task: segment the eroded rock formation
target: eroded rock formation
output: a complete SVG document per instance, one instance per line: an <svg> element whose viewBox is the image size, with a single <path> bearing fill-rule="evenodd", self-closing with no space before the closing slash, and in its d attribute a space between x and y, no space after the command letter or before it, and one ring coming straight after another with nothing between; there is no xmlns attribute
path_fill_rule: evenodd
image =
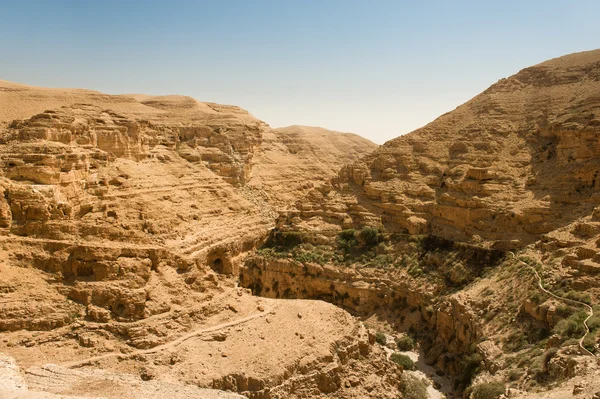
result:
<svg viewBox="0 0 600 399"><path fill-rule="evenodd" d="M523 373L519 389L554 379L546 368L536 373L534 363L515 362L522 355L545 364L556 354L551 351L541 357L547 337L554 332L554 347L573 364L586 363L587 352L572 347L585 332L583 321L589 313L583 302L595 305L600 297L598 286L598 197L600 165L598 147L600 100L600 50L569 55L530 67L495 84L471 100L420 129L390 141L358 161L343 167L336 177L310 191L294 208L281 213L272 235L282 240L268 244L242 268L242 283L262 295L324 299L358 313L377 314L379 306L395 314L391 320L400 320L419 309L419 330L428 361L454 376L456 388L481 382L470 378L482 370L495 375L487 379L511 381L507 373ZM480 272L456 245L470 245L478 251L497 251L498 255L476 259ZM597 325L585 337L585 347L594 352L600 351ZM432 246L414 247L424 239L438 243ZM550 296L538 286L544 283L557 297ZM406 331L405 323L399 323L391 330Z"/></svg>
<svg viewBox="0 0 600 399"><path fill-rule="evenodd" d="M0 171L0 244L0 329L3 339L0 350L15 357L21 367L36 371L26 374L31 390L82 396L107 396L108 392L53 385L53 378L77 385L84 379L122 387L132 380L161 378L127 394L116 389L110 397L142 397L181 388L182 397L203 397L205 391L192 389L190 385L242 392L251 397L274 398L271 389L285 393L315 390L326 394L340 389L349 361L370 358L362 367L387 362L357 321L331 305L313 309L308 305L266 305L236 287L233 278L243 257L265 238L277 215L275 209L286 204L276 193L282 188L299 195L311 189L311 182L333 175L335 169L376 146L356 136L331 133L320 142L357 146L352 153L341 145L338 157L320 162L310 139L299 137L293 154L269 126L238 107L199 102L184 96L112 96L84 90L43 89L0 81ZM270 323L277 324L286 319L299 327L284 338L269 333ZM258 172L269 157L291 160L269 173L276 186ZM77 372L68 368L94 364L119 374L98 374L96 367ZM268 354L261 363L249 368L247 359ZM374 379L372 389L386 390L383 379ZM312 318L330 321L324 331ZM274 357L267 349L280 346L280 354ZM270 136L269 147L263 148L264 136ZM391 369L390 378L396 378L396 369ZM304 324L296 315L303 312ZM22 392L27 398L38 394Z"/></svg>

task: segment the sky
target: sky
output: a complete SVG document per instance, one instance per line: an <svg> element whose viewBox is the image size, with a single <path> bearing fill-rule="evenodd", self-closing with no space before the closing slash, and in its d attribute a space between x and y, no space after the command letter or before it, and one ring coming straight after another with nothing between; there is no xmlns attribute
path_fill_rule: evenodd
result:
<svg viewBox="0 0 600 399"><path fill-rule="evenodd" d="M200 100L241 106L273 127L299 124L357 133L377 143L381 143L422 126L473 97L501 78L509 76L528 66L568 53L600 48L600 1L518 0L487 1L285 0L256 0L166 1L0 0L0 79L38 86L88 88L108 93L183 94Z"/></svg>

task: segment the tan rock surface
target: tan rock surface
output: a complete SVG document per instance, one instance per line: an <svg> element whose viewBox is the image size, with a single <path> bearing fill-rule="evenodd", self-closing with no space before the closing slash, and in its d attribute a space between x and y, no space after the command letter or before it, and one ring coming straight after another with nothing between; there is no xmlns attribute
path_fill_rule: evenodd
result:
<svg viewBox="0 0 600 399"><path fill-rule="evenodd" d="M499 248L519 247L538 240L540 236L590 213L597 201L598 148L595 144L600 122L597 117L600 107L599 90L600 50L550 61L525 69L506 79L502 79L481 94L422 128L388 142L362 160L344 168L334 183L336 190L326 195L315 193L313 200L298 206L307 218L334 207L343 211L331 217L350 216L356 225L381 222L390 230L435 234L450 239L475 242L479 240ZM364 209L352 209L357 200Z"/></svg>
<svg viewBox="0 0 600 399"><path fill-rule="evenodd" d="M11 358L0 354L0 394L3 399L82 399L86 398L145 399L151 397L167 397L175 399L226 399L243 398L243 396L217 390L203 389L190 385L173 384L161 381L143 381L131 375L110 373L102 370L93 369L85 370L74 370L51 364L38 367L32 367L23 373Z"/></svg>
<svg viewBox="0 0 600 399"><path fill-rule="evenodd" d="M364 381L363 375L388 363L359 322L340 309L325 303L262 301L235 287L234 276L244 256L265 238L277 215L274 209L311 188L314 181L333 175L336 168L376 147L358 136L318 130L279 133L238 107L199 102L184 96L109 95L85 90L44 89L0 81L0 183L3 195L0 204L0 351L12 355L23 369L30 390L10 394L19 397L53 397L58 394L79 397L165 397L175 390L183 397L237 397L198 389L194 386L233 390L260 397L326 395L339 390L356 367L365 368L360 383L352 385L347 394L367 389L391 396L396 368ZM272 160L283 164L274 169Z"/></svg>
<svg viewBox="0 0 600 399"><path fill-rule="evenodd" d="M327 181L345 164L358 160L361 156L374 150L377 146L373 143L355 134L334 132L322 128L305 126L291 126L283 128L274 129L264 134L261 149L256 155L252 178L248 185L266 191L269 195L269 201L283 207L293 203L304 193L314 186Z"/></svg>
<svg viewBox="0 0 600 399"><path fill-rule="evenodd" d="M528 68L496 83L476 97L420 129L390 141L358 161L344 167L336 177L309 192L294 208L282 213L271 235L272 240L244 264L241 283L266 296L294 298L322 298L371 318L372 313L390 321L381 327L391 334L413 331L425 348L427 362L449 374L458 388L498 380L518 390L549 390L548 397L562 397L572 377L592 388L596 367L589 351L600 353L599 317L600 225L598 216L600 107L600 50L563 56ZM376 229L370 247L361 235L367 225ZM418 311L419 325L407 321ZM473 380L477 372L488 377Z"/></svg>

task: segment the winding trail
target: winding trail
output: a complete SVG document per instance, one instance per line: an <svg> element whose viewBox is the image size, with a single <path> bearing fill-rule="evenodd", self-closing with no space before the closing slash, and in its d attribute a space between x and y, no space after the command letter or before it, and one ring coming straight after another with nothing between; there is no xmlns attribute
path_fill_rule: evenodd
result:
<svg viewBox="0 0 600 399"><path fill-rule="evenodd" d="M580 338L579 342L579 346L582 352L585 354L595 357L595 355L584 347L583 342L590 332L590 329L587 323L590 318L594 316L593 307L586 303L557 295L544 288L543 284L543 280L534 267L519 259L515 255L512 251L509 251L513 259L529 267L535 274L537 278L538 282L538 287L544 292L554 298L562 301L568 303L577 305L582 306L586 309L588 316L583 322L586 331L584 335Z"/></svg>
<svg viewBox="0 0 600 399"><path fill-rule="evenodd" d="M69 368L79 367L98 361L113 357L117 357L122 360L135 356L156 353L176 346L193 337L206 333L215 332L227 328L248 322L255 319L266 316L272 313L276 306L271 306L263 311L229 322L223 323L207 328L196 330L186 334L174 340L158 346L148 349L138 350L125 354L118 352L114 352L89 358L83 360L79 360L62 364L62 366Z"/></svg>

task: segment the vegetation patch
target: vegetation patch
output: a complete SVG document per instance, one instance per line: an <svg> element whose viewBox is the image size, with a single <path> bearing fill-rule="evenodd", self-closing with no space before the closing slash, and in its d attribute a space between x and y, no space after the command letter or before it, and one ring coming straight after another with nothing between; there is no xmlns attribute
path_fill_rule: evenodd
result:
<svg viewBox="0 0 600 399"><path fill-rule="evenodd" d="M506 389L504 383L500 382L492 382L488 383L484 383L478 384L470 388L466 397L471 397L474 399L496 399L505 393Z"/></svg>
<svg viewBox="0 0 600 399"><path fill-rule="evenodd" d="M376 342L381 345L384 346L387 344L387 338L385 334L381 332L377 332L375 336Z"/></svg>
<svg viewBox="0 0 600 399"><path fill-rule="evenodd" d="M407 335L405 335L401 337L395 339L395 341L399 351L410 351L414 349L415 345L413 338Z"/></svg>
<svg viewBox="0 0 600 399"><path fill-rule="evenodd" d="M409 356L396 352L391 355L390 360L397 364L397 365L402 366L404 370L415 370L416 367L414 362Z"/></svg>
<svg viewBox="0 0 600 399"><path fill-rule="evenodd" d="M403 395L403 399L428 399L427 386L421 379L416 376L407 373L403 373L401 378L400 385L400 389Z"/></svg>

